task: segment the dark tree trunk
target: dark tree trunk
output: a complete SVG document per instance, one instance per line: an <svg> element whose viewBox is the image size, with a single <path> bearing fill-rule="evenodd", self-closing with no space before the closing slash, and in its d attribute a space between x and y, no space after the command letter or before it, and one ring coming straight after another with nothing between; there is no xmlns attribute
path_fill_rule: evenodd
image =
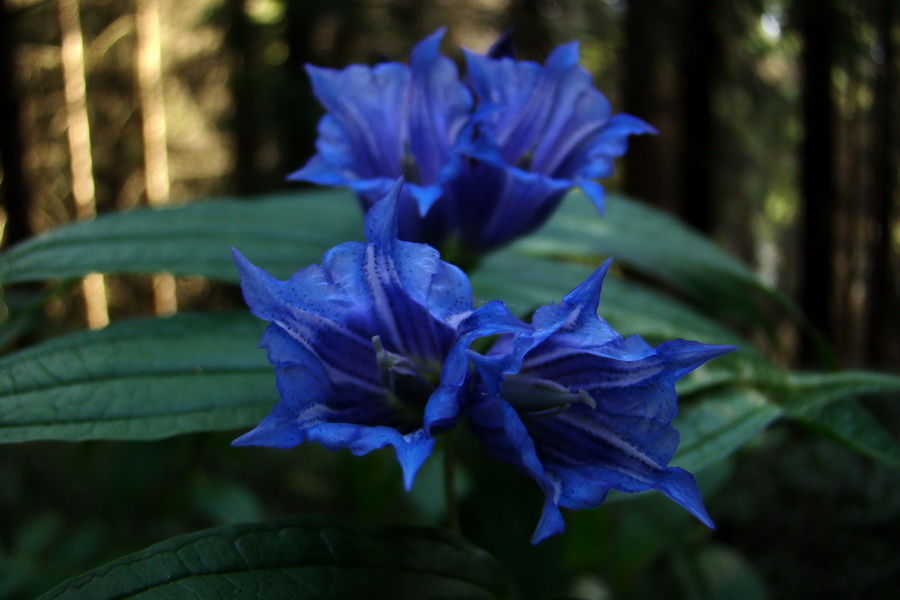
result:
<svg viewBox="0 0 900 600"><path fill-rule="evenodd" d="M26 178L23 158L24 154L23 133L21 125L21 108L18 95L18 87L15 80L15 35L13 31L13 15L4 0L0 0L0 159L3 169L3 177L0 183L0 198L7 214L7 220L3 245L10 245L29 237L32 233L29 218L30 195Z"/></svg>
<svg viewBox="0 0 900 600"><path fill-rule="evenodd" d="M804 135L800 150L803 240L802 245L803 267L800 284L800 300L802 308L813 325L820 330L828 341L833 340L832 308L834 303L834 256L835 210L834 109L831 85L835 20L832 0L800 0L799 6L800 27L804 42L802 57L802 118ZM809 336L805 336L801 349L801 358L806 362L814 361L818 355L815 343Z"/></svg>
<svg viewBox="0 0 900 600"><path fill-rule="evenodd" d="M259 191L262 175L257 167L257 157L259 153L260 141L258 133L259 118L256 108L256 98L252 65L253 59L253 29L245 11L245 0L228 0L226 5L228 24L226 39L228 50L232 58L231 88L234 110L231 124L234 137L235 151L235 164L232 177L235 192L239 194L249 194Z"/></svg>
<svg viewBox="0 0 900 600"><path fill-rule="evenodd" d="M625 13L624 24L624 45L622 53L623 67L622 91L624 111L647 121L661 130L661 124L654 119L659 114L660 96L657 86L662 58L658 3L644 2L630 2ZM658 137L640 136L630 140L629 150L622 159L623 189L627 195L659 205L665 205L667 193L664 174L659 171L663 161L662 143Z"/></svg>
<svg viewBox="0 0 900 600"><path fill-rule="evenodd" d="M551 30L547 23L547 18L543 13L543 5L547 4L546 0L513 0L508 8L509 24L513 31L513 42L516 52L517 58L537 61L543 63L548 54L553 50L554 42Z"/></svg>
<svg viewBox="0 0 900 600"><path fill-rule="evenodd" d="M690 224L702 232L711 233L714 223L713 180L713 125L712 102L715 61L720 49L714 28L713 0L686 0L683 5L682 46L684 50L681 69L681 100L682 130L679 162L679 214Z"/></svg>
<svg viewBox="0 0 900 600"><path fill-rule="evenodd" d="M869 316L867 359L873 366L896 367L900 354L897 340L900 333L896 316L897 308L900 304L894 282L894 267L891 250L891 229L897 184L895 144L895 118L892 109L895 99L897 79L897 65L896 48L891 35L896 17L895 0L881 0L877 20L879 44L883 52L881 68L875 87L875 102L872 114L874 125L874 137L872 149L872 187L873 207L870 224L873 237L872 260L869 288L871 301Z"/></svg>

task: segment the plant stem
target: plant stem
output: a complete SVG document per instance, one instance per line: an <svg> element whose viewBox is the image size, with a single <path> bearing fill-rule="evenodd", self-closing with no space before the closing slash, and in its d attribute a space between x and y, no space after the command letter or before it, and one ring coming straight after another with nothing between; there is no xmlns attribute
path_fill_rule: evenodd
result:
<svg viewBox="0 0 900 600"><path fill-rule="evenodd" d="M453 439L452 432L444 432L444 489L447 514L447 526L451 531L460 532L460 527L458 507L455 486L455 450Z"/></svg>

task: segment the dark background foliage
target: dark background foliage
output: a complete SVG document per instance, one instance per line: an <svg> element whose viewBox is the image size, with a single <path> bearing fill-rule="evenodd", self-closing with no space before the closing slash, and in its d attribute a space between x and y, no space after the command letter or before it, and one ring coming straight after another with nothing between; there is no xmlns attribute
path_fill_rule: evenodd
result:
<svg viewBox="0 0 900 600"><path fill-rule="evenodd" d="M896 372L900 351L900 217L897 204L898 10L893 0L630 0L304 0L133 0L0 0L0 192L4 247L77 218L144 205L287 189L284 177L311 156L320 107L311 94L302 64L340 67L350 63L405 58L414 43L440 26L449 27L444 52L458 61L460 44L483 52L500 33L511 27L519 57L541 61L557 43L579 39L584 62L617 111L628 112L655 124L661 135L636 139L608 187L671 211L753 266L765 280L791 295L834 350L834 361L823 360L790 321L781 324L770 353L781 363L807 367L862 366ZM228 436L204 435L169 443L5 446L0 454L0 597L28 597L52 582L162 538L203 526L275 514L319 511L373 523L411 505L427 518L428 495L399 496L391 463L377 456L351 462L313 449L313 461L227 448ZM758 570L774 598L887 598L900 587L898 487L893 472L830 445L810 445L782 460L796 436L791 426L780 426L733 462L731 480L712 501L724 516L716 539L741 550ZM46 305L47 336L116 317L237 304L235 290L192 278L105 278L105 301L92 305L90 288L56 298ZM612 506L603 521L585 525L623 553L569 556L567 565L595 571L618 597L712 597L712 591L665 586L683 580L690 540L664 560L648 539L629 550ZM897 410L874 402L870 406L897 432ZM550 596L536 584L533 597ZM488 526L471 537L491 536Z"/></svg>

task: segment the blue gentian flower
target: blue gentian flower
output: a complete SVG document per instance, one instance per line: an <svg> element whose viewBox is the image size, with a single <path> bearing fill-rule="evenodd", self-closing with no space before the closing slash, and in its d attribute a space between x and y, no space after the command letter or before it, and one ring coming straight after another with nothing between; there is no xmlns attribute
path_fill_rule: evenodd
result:
<svg viewBox="0 0 900 600"><path fill-rule="evenodd" d="M467 51L468 79L465 85L452 62L438 53L443 31L438 31L414 47L409 67L394 62L370 67L354 65L340 71L308 67L315 94L329 112L320 122L316 156L288 178L325 185L350 186L366 208L383 195L394 180L404 174L412 183L401 200L399 231L401 239L460 249L464 253L477 255L503 245L541 226L569 190L579 186L601 210L604 189L593 180L611 175L613 159L625 153L629 135L654 132L653 128L633 116L612 114L607 99L593 87L590 76L578 63L578 45L573 43L558 47L544 65L513 59L498 51L482 56Z"/></svg>
<svg viewBox="0 0 900 600"><path fill-rule="evenodd" d="M517 322L500 303L490 303L473 312L472 292L466 275L456 267L441 261L438 252L429 246L397 240L396 211L401 188L399 183L366 214L366 243L348 242L337 246L324 255L322 264L301 269L285 282L274 279L234 250L244 297L254 315L271 323L260 342L274 367L281 400L256 428L236 440L234 444L290 448L306 442L316 442L331 450L348 448L357 456L388 445L395 449L408 489L416 472L431 453L436 433L453 425L458 418L469 370L466 348L476 337L514 330Z"/></svg>
<svg viewBox="0 0 900 600"><path fill-rule="evenodd" d="M671 424L678 408L674 381L713 358L734 350L732 346L716 346L681 340L664 342L655 349L637 336L622 339L597 313L602 280L609 267L609 261L556 305L543 306L534 313L531 332L504 335L485 356L470 353L482 380L484 393L471 401L467 412L471 426L489 454L509 463L535 480L547 496L542 515L531 542L535 543L565 528L559 508L584 509L600 506L611 489L632 493L656 488L711 528L713 524L703 505L699 491L690 472L667 466L677 447L680 436Z"/></svg>
<svg viewBox="0 0 900 600"><path fill-rule="evenodd" d="M452 159L452 151L470 119L473 105L472 95L459 78L458 70L452 61L438 53L444 31L440 30L420 42L413 50L409 66L392 62L381 63L373 67L354 65L338 70L307 66L315 94L328 112L320 121L316 155L301 169L290 175L288 179L332 186L349 186L357 195L366 211L385 195L399 177L404 176L406 180L397 217L400 239L417 242L431 242L445 234L445 225L439 221L425 224L425 216L442 194L442 184L454 175L459 159ZM430 234L425 230L428 225L438 228Z"/></svg>
<svg viewBox="0 0 900 600"><path fill-rule="evenodd" d="M472 143L464 152L479 161L454 182L462 238L470 247L485 249L502 245L539 227L557 207L566 193L575 187L581 188L601 212L603 208L604 189L594 179L609 177L613 171L613 160L625 153L629 135L655 133L655 129L638 118L625 114L612 115L609 101L593 86L590 74L579 65L578 43L568 43L551 52L544 66L503 56L487 56L466 52L469 82L478 100L478 107L472 121L475 132Z"/></svg>

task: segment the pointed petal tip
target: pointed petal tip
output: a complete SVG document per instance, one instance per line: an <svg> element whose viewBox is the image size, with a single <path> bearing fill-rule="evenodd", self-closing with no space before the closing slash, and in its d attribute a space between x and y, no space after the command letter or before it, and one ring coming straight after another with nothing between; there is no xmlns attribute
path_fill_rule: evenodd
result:
<svg viewBox="0 0 900 600"><path fill-rule="evenodd" d="M404 486L407 491L411 490L417 473L432 452L436 440L423 430L419 430L414 433L404 436L402 444L393 444L396 452L397 459L400 464L403 475Z"/></svg>
<svg viewBox="0 0 900 600"><path fill-rule="evenodd" d="M693 476L689 472L677 467L670 467L665 469L659 482L654 487L686 510L711 530L716 528L703 503L701 493Z"/></svg>
<svg viewBox="0 0 900 600"><path fill-rule="evenodd" d="M578 186L594 205L600 215L603 216L605 212L605 207L604 203L605 195L605 188L598 183L590 179L584 178L577 178L575 182Z"/></svg>
<svg viewBox="0 0 900 600"><path fill-rule="evenodd" d="M486 55L487 57L495 60L504 58L515 59L516 54L513 39L514 28L508 27L490 47Z"/></svg>
<svg viewBox="0 0 900 600"><path fill-rule="evenodd" d="M414 46L410 55L410 65L413 69L417 69L421 67L426 68L436 58L439 53L440 45L446 32L446 27L442 27L423 39Z"/></svg>
<svg viewBox="0 0 900 600"><path fill-rule="evenodd" d="M564 71L572 68L578 65L580 60L580 43L576 40L561 45L554 49L548 57L545 64L547 69Z"/></svg>
<svg viewBox="0 0 900 600"><path fill-rule="evenodd" d="M720 345L706 344L701 342L679 339L664 342L659 346L657 350L663 353L668 354L671 360L679 364L690 364L695 368L710 360L738 350L739 347L731 345Z"/></svg>
<svg viewBox="0 0 900 600"><path fill-rule="evenodd" d="M261 424L232 441L230 445L234 447L257 446L271 447L285 449L293 448L304 442L304 438L291 428L286 428L270 421L264 420Z"/></svg>
<svg viewBox="0 0 900 600"><path fill-rule="evenodd" d="M545 501L543 511L539 522L531 538L531 544L536 545L548 538L562 533L565 529L565 523L558 506L551 497L548 496Z"/></svg>
<svg viewBox="0 0 900 600"><path fill-rule="evenodd" d="M598 306L603 283L613 263L613 259L609 258L602 263L591 275L563 298L563 303L573 305L580 305L587 308L592 308L595 314Z"/></svg>
<svg viewBox="0 0 900 600"><path fill-rule="evenodd" d="M242 284L245 284L249 280L258 280L261 270L246 258L240 251L233 247L231 249L232 257L235 263Z"/></svg>
<svg viewBox="0 0 900 600"><path fill-rule="evenodd" d="M396 240L398 235L397 208L404 181L402 177L395 181L386 196L376 202L368 211L365 218L365 226L366 238L369 243L380 247L389 246Z"/></svg>
<svg viewBox="0 0 900 600"><path fill-rule="evenodd" d="M255 438L254 434L256 430L252 430L244 434L233 440L230 445L234 447L239 447L259 445L260 444L255 443L254 438Z"/></svg>
<svg viewBox="0 0 900 600"><path fill-rule="evenodd" d="M659 131L654 127L642 119L626 113L619 113L612 116L605 126L607 130L624 136L631 135L658 135Z"/></svg>
<svg viewBox="0 0 900 600"><path fill-rule="evenodd" d="M264 270L254 264L242 254L239 250L232 248L232 256L239 274L241 286L245 296L260 286L268 293L272 291L277 284L277 280Z"/></svg>
<svg viewBox="0 0 900 600"><path fill-rule="evenodd" d="M286 181L305 181L305 175L306 167L302 167L304 168L299 169L288 174L285 178Z"/></svg>

